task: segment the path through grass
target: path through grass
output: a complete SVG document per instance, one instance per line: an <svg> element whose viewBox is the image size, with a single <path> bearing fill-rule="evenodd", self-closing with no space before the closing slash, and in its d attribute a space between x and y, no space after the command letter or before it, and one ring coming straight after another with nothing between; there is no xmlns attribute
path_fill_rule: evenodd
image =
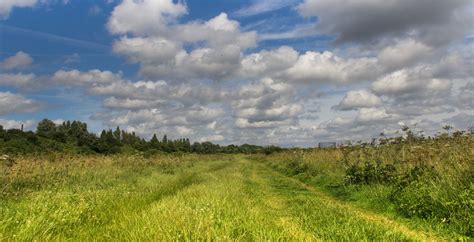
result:
<svg viewBox="0 0 474 242"><path fill-rule="evenodd" d="M428 233L411 229L402 224L385 217L367 212L332 198L325 194L294 179L278 174L260 163L250 161L238 155L234 160L208 162L204 161L194 163L194 165L175 168L172 172L152 168L133 177L122 176L108 183L99 189L86 181L80 186L64 186L54 190L40 190L22 198L0 202L0 239L17 239L22 240L43 239L108 240L211 240L335 240L441 240Z"/></svg>

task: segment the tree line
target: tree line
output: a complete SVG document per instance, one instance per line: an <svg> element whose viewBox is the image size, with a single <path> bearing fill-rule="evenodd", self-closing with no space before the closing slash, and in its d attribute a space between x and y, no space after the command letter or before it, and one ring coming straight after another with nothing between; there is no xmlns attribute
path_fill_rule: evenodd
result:
<svg viewBox="0 0 474 242"><path fill-rule="evenodd" d="M174 152L211 154L216 153L270 153L282 150L282 148L274 146L266 146L266 147L248 144L223 146L209 142L195 142L191 144L190 140L186 138L172 140L168 138L165 133L160 140L155 133L150 140L143 139L134 132L128 132L117 127L115 130L110 129L101 131L100 136L90 132L89 133L87 123L79 121L66 121L61 124L56 124L52 121L48 119L44 119L38 123L36 131L24 131L20 129L5 129L0 124L0 153L15 154L42 152L62 152L85 153L112 154L124 152L140 151L150 155L156 152L174 153Z"/></svg>

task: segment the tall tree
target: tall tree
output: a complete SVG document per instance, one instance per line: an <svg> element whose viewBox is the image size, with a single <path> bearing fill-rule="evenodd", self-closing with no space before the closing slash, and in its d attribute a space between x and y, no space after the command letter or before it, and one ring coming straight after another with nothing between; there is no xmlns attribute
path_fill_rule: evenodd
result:
<svg viewBox="0 0 474 242"><path fill-rule="evenodd" d="M52 138L56 129L56 125L51 120L47 119L44 119L38 123L37 127L37 131L36 133L40 136L48 138Z"/></svg>

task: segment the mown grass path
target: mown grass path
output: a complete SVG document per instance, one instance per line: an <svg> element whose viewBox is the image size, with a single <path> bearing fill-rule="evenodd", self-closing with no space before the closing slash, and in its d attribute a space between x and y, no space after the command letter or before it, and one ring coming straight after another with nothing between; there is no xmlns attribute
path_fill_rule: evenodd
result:
<svg viewBox="0 0 474 242"><path fill-rule="evenodd" d="M215 162L197 162L193 166L179 168L172 174L165 174L160 171L151 171L132 179L119 180L100 190L93 191L89 189L63 189L37 192L19 202L0 203L0 214L3 222L0 226L0 239L17 239L24 240L39 239L46 240L55 239L90 240L225 240L259 241L264 240L406 240L443 240L429 234L411 229L386 217L368 212L337 200L303 183L275 172L263 164L247 160L241 155L234 160ZM77 201L72 198L81 197Z"/></svg>

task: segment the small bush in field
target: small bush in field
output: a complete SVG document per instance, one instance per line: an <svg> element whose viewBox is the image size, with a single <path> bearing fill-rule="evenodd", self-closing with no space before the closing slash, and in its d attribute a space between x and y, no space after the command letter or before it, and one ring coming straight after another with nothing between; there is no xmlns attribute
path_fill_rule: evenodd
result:
<svg viewBox="0 0 474 242"><path fill-rule="evenodd" d="M382 183L386 183L390 182L394 180L396 176L396 169L394 165L388 164L382 165L380 160L374 163L370 162L365 162L363 166L359 166L355 164L350 165L348 169L346 170L346 174L343 181L347 184L365 184Z"/></svg>

